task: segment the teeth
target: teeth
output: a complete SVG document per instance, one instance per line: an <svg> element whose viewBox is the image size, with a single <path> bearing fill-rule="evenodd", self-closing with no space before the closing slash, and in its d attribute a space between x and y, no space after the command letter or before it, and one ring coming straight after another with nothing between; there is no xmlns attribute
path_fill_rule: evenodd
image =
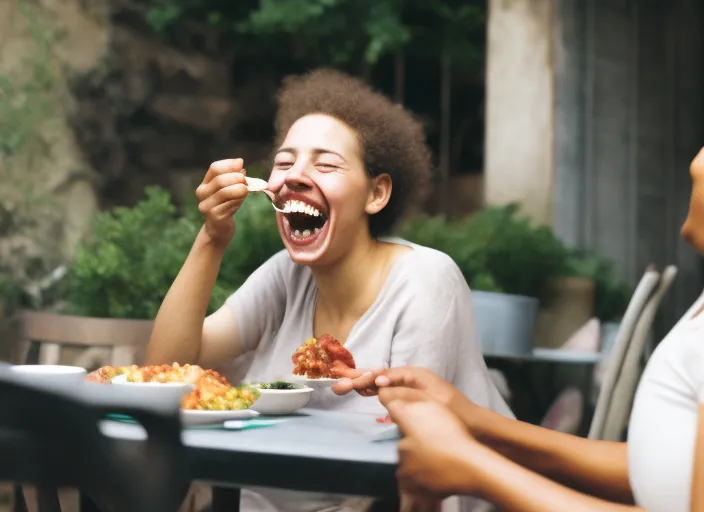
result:
<svg viewBox="0 0 704 512"><path fill-rule="evenodd" d="M320 230L321 229L316 227L314 230L314 233L317 234Z"/></svg>
<svg viewBox="0 0 704 512"><path fill-rule="evenodd" d="M302 234L302 237L305 238L311 235L311 231L309 230L304 230Z"/></svg>
<svg viewBox="0 0 704 512"><path fill-rule="evenodd" d="M320 211L314 207L303 202L298 200L288 200L285 204L283 209L285 213L304 213L308 215L317 217L321 215Z"/></svg>
<svg viewBox="0 0 704 512"><path fill-rule="evenodd" d="M294 230L293 233L294 236L300 238L301 236L301 234L299 230Z"/></svg>

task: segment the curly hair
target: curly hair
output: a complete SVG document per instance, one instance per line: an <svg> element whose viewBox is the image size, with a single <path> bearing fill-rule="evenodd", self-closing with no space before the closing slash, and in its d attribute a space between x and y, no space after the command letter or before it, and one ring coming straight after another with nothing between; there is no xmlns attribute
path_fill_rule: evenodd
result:
<svg viewBox="0 0 704 512"><path fill-rule="evenodd" d="M339 120L351 127L357 134L366 172L371 178L387 173L392 179L392 192L386 207L369 218L370 233L374 237L390 234L409 209L424 199L431 173L431 153L427 145L422 125L406 110L374 90L361 80L339 72L327 69L319 69L304 75L286 77L277 97L278 103L275 128L277 144L281 144L291 126L300 118L310 114L326 114Z"/></svg>

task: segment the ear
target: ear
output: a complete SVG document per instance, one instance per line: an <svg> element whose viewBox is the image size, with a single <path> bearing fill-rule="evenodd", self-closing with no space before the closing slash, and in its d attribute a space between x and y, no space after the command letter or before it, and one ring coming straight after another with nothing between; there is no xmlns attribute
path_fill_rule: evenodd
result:
<svg viewBox="0 0 704 512"><path fill-rule="evenodd" d="M365 211L368 215L372 215L381 211L387 204L390 198L392 190L392 182L391 177L387 174L382 174L375 177L371 180L370 188Z"/></svg>

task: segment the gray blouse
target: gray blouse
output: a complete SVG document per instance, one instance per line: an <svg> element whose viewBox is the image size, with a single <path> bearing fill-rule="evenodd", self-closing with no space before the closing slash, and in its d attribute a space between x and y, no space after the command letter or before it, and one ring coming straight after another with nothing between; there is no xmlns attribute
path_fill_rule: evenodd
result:
<svg viewBox="0 0 704 512"><path fill-rule="evenodd" d="M353 327L344 345L353 354L357 368L380 368L387 364L391 367L410 365L428 368L456 386L472 401L509 417L513 415L491 380L478 342L470 290L458 267L450 257L439 251L396 239L392 241L413 248L396 261L375 302ZM296 348L304 341L313 336L313 321L317 295L316 283L308 267L294 264L285 250L275 255L252 274L246 282L227 301L237 319L244 350L249 353L241 357L248 365L241 370L246 381L272 381L290 376L293 368L291 357ZM343 498L316 495L266 490L258 495L243 493L243 510L299 510L304 511L355 510L359 507L339 508ZM315 391L309 407L385 415L386 411L376 397L366 398L354 393L341 397L328 390Z"/></svg>

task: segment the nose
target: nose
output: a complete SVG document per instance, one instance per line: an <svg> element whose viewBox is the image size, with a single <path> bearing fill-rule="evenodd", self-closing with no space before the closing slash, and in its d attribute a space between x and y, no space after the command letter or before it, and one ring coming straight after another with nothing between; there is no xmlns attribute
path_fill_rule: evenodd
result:
<svg viewBox="0 0 704 512"><path fill-rule="evenodd" d="M311 188L312 184L308 172L309 165L306 159L301 158L295 162L295 164L288 169L285 176L284 183L289 189L298 191Z"/></svg>
<svg viewBox="0 0 704 512"><path fill-rule="evenodd" d="M681 229L681 236L684 242L690 245L693 243L693 232L690 218L688 216L683 225Z"/></svg>

